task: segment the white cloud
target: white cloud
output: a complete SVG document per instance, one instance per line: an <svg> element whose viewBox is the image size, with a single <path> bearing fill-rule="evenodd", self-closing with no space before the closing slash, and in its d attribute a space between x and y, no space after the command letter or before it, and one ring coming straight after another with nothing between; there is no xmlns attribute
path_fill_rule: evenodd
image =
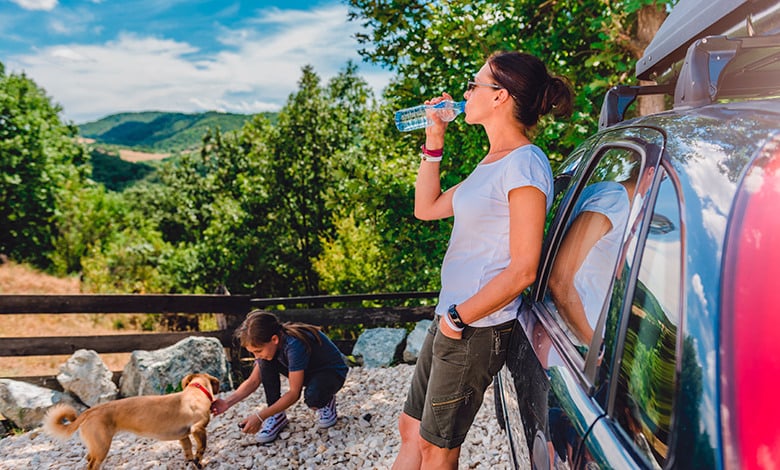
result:
<svg viewBox="0 0 780 470"><path fill-rule="evenodd" d="M80 7L74 10L64 9L59 9L55 16L51 14L47 21L48 30L57 35L71 35L81 33L94 26L95 17L92 11L88 8Z"/></svg>
<svg viewBox="0 0 780 470"><path fill-rule="evenodd" d="M49 11L55 8L58 4L58 0L10 0L19 6L24 9L29 10L40 10Z"/></svg>
<svg viewBox="0 0 780 470"><path fill-rule="evenodd" d="M691 284L692 289L699 301L701 305L702 311L707 312L706 308L708 303L704 290L704 285L702 281L701 277L698 273L694 273L691 279Z"/></svg>
<svg viewBox="0 0 780 470"><path fill-rule="evenodd" d="M77 51L67 47L54 47L49 50L51 57L55 60L60 59L64 61L78 62L82 62L89 61L89 58L81 54Z"/></svg>
<svg viewBox="0 0 780 470"><path fill-rule="evenodd" d="M730 188L734 185L728 181L728 175L714 166L706 165L699 165L695 171L691 172L691 187L699 195L702 206L702 219L704 228L713 240L722 240L725 235L727 224L727 212L731 205L732 191L713 191L712 188ZM698 141L691 143L691 155L704 155L713 160L723 162L728 160L727 152L719 145L712 143L704 143Z"/></svg>
<svg viewBox="0 0 780 470"><path fill-rule="evenodd" d="M46 90L53 100L63 106L66 119L79 123L117 112L151 110L193 112L213 109L231 112L252 113L278 110L295 90L304 65L311 65L324 82L343 68L349 59L360 65L356 42L352 37L358 26L347 21L347 7L338 5L310 11L274 10L262 12L245 29L202 33L218 35L223 50L208 54L185 42L121 32L116 39L100 45L69 44L45 48L33 55L11 58L9 69L21 69ZM391 73L378 70L364 71L362 66L358 73L379 93L391 77Z"/></svg>

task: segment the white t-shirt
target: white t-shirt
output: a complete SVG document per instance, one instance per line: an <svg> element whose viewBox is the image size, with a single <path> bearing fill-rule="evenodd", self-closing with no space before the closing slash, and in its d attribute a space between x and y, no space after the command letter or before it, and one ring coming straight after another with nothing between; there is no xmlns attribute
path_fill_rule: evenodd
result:
<svg viewBox="0 0 780 470"><path fill-rule="evenodd" d="M621 184L611 181L605 181L590 185L584 188L574 208L572 222L581 212L592 212L602 214L608 218L612 227L604 236L597 241L587 255L580 268L575 275L574 283L583 305L589 323L594 329L605 300L618 255L622 245L623 236L630 209L630 203L626 189Z"/></svg>
<svg viewBox="0 0 780 470"><path fill-rule="evenodd" d="M450 305L459 304L472 296L509 265L510 259L509 232L509 192L514 189L528 186L538 188L546 197L546 210L552 205L553 178L549 161L541 149L533 145L526 145L516 149L501 159L487 164L481 164L462 182L453 195L454 222L452 232L441 270L441 280L442 286L436 311L440 316L445 313ZM519 297L499 310L469 325L476 327L486 327L500 324L516 318L520 301Z"/></svg>

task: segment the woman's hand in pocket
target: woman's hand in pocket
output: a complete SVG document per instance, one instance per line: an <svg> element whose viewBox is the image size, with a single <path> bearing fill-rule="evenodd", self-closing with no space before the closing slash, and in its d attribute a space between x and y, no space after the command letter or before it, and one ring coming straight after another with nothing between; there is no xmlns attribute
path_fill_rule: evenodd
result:
<svg viewBox="0 0 780 470"><path fill-rule="evenodd" d="M449 326L443 315L440 315L438 321L439 319L438 327L441 333L445 336L451 339L458 340L462 339L462 331L456 331L449 327Z"/></svg>

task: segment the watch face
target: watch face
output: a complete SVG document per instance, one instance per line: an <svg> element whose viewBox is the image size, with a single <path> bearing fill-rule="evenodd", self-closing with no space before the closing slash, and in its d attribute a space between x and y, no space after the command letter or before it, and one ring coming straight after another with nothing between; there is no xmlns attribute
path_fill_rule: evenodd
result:
<svg viewBox="0 0 780 470"><path fill-rule="evenodd" d="M461 319L456 309L456 305L454 304L449 307L448 312L449 315L454 324L459 328L462 328L466 326Z"/></svg>

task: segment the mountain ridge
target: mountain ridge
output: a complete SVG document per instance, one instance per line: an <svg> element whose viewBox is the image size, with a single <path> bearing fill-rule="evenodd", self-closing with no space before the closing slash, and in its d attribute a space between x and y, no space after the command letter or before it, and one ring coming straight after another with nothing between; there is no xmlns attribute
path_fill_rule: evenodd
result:
<svg viewBox="0 0 780 470"><path fill-rule="evenodd" d="M97 144L108 144L160 152L180 152L195 149L200 145L203 137L209 129L219 128L222 133L239 130L247 122L253 119L255 115L214 112L191 113L151 111L112 114L98 120L78 125L80 135L85 138L94 139ZM267 118L274 121L277 113L261 113Z"/></svg>

